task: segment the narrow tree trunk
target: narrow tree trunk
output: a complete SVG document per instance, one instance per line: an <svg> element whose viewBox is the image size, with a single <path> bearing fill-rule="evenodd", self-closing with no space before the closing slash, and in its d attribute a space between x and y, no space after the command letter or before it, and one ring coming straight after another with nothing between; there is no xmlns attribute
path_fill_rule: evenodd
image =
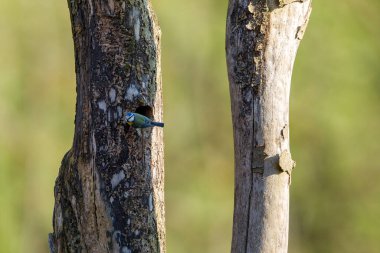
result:
<svg viewBox="0 0 380 253"><path fill-rule="evenodd" d="M290 176L295 163L291 159L289 144L289 99L291 76L294 61L297 49L306 27L311 10L311 0L260 0L254 1L230 0L228 13L226 43L227 60L232 104L235 150L235 197L232 253L286 253L288 248L289 194Z"/></svg>
<svg viewBox="0 0 380 253"><path fill-rule="evenodd" d="M77 98L74 141L71 150L64 156L55 188L55 201L53 223L55 233L49 234L50 252L61 253L150 252L165 252L163 177L163 132L159 128L139 130L130 127L122 120L127 111L136 111L161 121L162 117L160 54L160 31L148 0L98 0L68 0L74 41L77 85Z"/></svg>

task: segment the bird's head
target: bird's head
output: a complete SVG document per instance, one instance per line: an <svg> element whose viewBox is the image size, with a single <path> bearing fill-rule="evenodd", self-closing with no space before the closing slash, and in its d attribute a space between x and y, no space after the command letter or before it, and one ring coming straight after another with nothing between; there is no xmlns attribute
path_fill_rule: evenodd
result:
<svg viewBox="0 0 380 253"><path fill-rule="evenodd" d="M126 118L127 124L132 125L135 119L135 117L134 113L129 112L126 114Z"/></svg>

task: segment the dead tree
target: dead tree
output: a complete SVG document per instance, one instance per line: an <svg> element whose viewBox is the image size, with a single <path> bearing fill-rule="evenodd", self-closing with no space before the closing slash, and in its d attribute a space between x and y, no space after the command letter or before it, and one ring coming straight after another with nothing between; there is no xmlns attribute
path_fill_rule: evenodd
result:
<svg viewBox="0 0 380 253"><path fill-rule="evenodd" d="M68 0L74 41L77 88L77 96L74 139L72 148L64 156L54 190L55 200L53 221L54 233L49 235L50 252L59 253L77 252L90 253L121 252L125 253L140 252L153 253L165 251L163 176L163 131L157 128L139 131L128 126L123 119L126 112L137 112L162 121L162 108L160 56L160 31L151 7L150 1L142 0L81 0Z"/></svg>
<svg viewBox="0 0 380 253"><path fill-rule="evenodd" d="M230 0L229 5L227 23L226 46L227 60L231 99L234 134L235 158L235 197L232 248L231 252L238 253L286 253L288 246L289 200L289 189L291 173L295 164L291 158L289 144L289 99L291 76L297 49L305 31L311 10L311 0Z"/></svg>

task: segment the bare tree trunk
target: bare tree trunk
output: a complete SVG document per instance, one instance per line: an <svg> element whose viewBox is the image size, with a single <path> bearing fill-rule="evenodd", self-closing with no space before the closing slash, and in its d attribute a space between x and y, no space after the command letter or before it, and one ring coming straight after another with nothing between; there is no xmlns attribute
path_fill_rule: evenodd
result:
<svg viewBox="0 0 380 253"><path fill-rule="evenodd" d="M297 49L306 27L311 10L311 0L249 0L230 0L228 13L226 43L227 60L232 104L235 150L235 195L234 218L232 248L231 252L238 253L246 252L253 253L286 253L288 247L289 195L290 175L295 164L291 158L289 144L289 99L291 76L294 61Z"/></svg>
<svg viewBox="0 0 380 253"><path fill-rule="evenodd" d="M160 62L160 31L149 1L145 0L104 0L100 1L86 0L68 0L74 41L77 85L77 98L74 141L71 150L64 156L55 188L55 201L53 222L54 232L48 236L51 252L58 253L76 252L90 253L121 252L125 253L140 252L165 252L164 206L163 183L163 132L159 128L139 130L130 127L122 120L127 111L136 111L162 121L161 75Z"/></svg>

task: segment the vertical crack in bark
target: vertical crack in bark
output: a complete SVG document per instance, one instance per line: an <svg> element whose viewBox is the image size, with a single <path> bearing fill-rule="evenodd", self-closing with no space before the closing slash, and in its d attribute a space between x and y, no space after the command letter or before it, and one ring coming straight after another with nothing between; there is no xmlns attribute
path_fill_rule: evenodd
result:
<svg viewBox="0 0 380 253"><path fill-rule="evenodd" d="M249 236L250 227L251 217L251 212L252 198L253 186L254 188L253 182L254 178L253 177L254 172L251 169L251 176L250 174L251 182L250 191L248 197L249 195L248 206L248 212L246 232L245 245L245 251L243 252L248 253L251 253L249 252L248 252Z"/></svg>

